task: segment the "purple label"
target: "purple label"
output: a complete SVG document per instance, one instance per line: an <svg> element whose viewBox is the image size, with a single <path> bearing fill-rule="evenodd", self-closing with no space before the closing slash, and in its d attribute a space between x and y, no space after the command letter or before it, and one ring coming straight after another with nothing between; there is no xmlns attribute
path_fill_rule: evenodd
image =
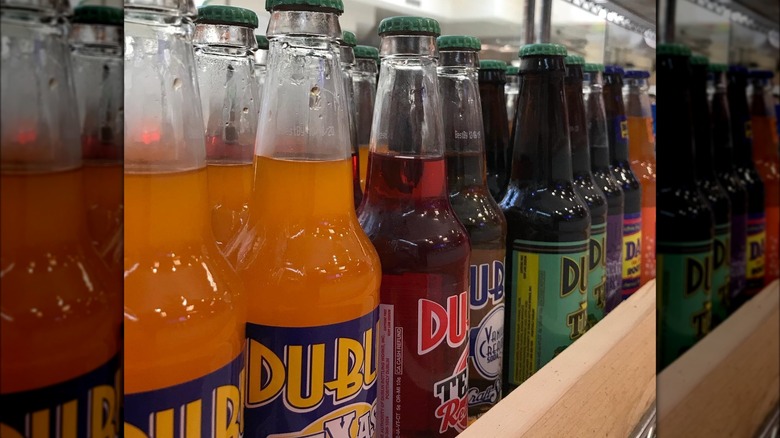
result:
<svg viewBox="0 0 780 438"><path fill-rule="evenodd" d="M609 215L607 218L607 235L606 239L607 273L606 303L605 310L607 313L616 307L622 300L622 279L623 271L622 266L623 258L622 254L623 244L623 215Z"/></svg>
<svg viewBox="0 0 780 438"><path fill-rule="evenodd" d="M733 215L731 223L731 248L730 281L730 294L731 302L743 293L746 286L746 253L747 231L747 215Z"/></svg>

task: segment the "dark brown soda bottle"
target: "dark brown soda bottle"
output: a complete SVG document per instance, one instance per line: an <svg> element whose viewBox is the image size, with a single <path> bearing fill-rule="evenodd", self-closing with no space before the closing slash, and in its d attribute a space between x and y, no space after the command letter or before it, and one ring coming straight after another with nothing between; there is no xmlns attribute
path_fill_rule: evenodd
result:
<svg viewBox="0 0 780 438"><path fill-rule="evenodd" d="M737 65L731 65L728 74L728 99L731 122L732 140L737 171L745 185L748 197L748 215L746 253L746 289L741 301L747 300L761 290L764 284L765 268L764 246L765 242L765 188L753 161L752 126L746 93L747 79L747 68ZM742 304L738 301L737 306Z"/></svg>
<svg viewBox="0 0 780 438"><path fill-rule="evenodd" d="M591 159L591 168L595 183L602 191L606 197L608 209L607 215L606 246L607 279L605 295L605 312L608 313L622 301L622 266L624 195L621 186L615 178L610 168L610 162L609 143L607 137L607 126L602 89L603 82L602 78L603 64L589 64L583 65L584 77L583 93L586 99L586 120Z"/></svg>
<svg viewBox="0 0 780 438"><path fill-rule="evenodd" d="M564 84L566 48L557 44L529 44L520 49L520 87L515 123L512 171L507 193L500 204L507 221L507 240L505 334L504 360L505 390L510 390L519 385L583 334L587 324L587 292L588 250L591 221L587 206L574 189Z"/></svg>
<svg viewBox="0 0 780 438"><path fill-rule="evenodd" d="M583 89L583 71L584 59L580 56L570 55L565 58L566 66L565 91L570 137L572 167L575 189L582 199L586 202L591 218L591 225L588 255L588 327L594 325L605 316L606 298L606 249L607 239L606 232L608 203L603 191L595 184L590 165L590 156Z"/></svg>
<svg viewBox="0 0 780 438"><path fill-rule="evenodd" d="M350 139L352 147L353 189L353 195L355 208L357 209L362 201L363 194L360 182L360 162L358 144L357 119L356 101L353 84L353 78L356 61L354 50L357 44L355 34L348 31L343 31L341 40L339 40L339 50L342 74L346 96L348 114L350 131Z"/></svg>
<svg viewBox="0 0 780 438"><path fill-rule="evenodd" d="M467 411L469 324L468 283L470 246L468 233L458 219L450 203L447 182L441 103L438 90L436 37L440 34L438 21L417 17L391 17L383 20L379 26L382 61L371 136L366 189L358 214L361 225L377 250L381 261L380 318L377 337L378 363L377 436L382 437L454 437L467 427Z"/></svg>
<svg viewBox="0 0 780 438"><path fill-rule="evenodd" d="M641 279L641 187L639 181L630 166L628 154L628 126L622 93L623 83L622 79L623 70L620 66L611 65L605 67L604 82L604 98L608 133L611 171L623 189L625 203L624 208L622 260L622 298L625 300L639 288Z"/></svg>
<svg viewBox="0 0 780 438"><path fill-rule="evenodd" d="M477 418L500 400L504 322L504 265L506 250L506 224L503 214L488 190L484 154L483 120L478 102L480 98L478 84L478 52L481 48L481 42L473 36L441 36L437 41L440 53L438 73L443 115L449 194L451 204L458 218L468 231L471 243L469 297L471 329L470 334L469 388L468 397L470 418Z"/></svg>
<svg viewBox="0 0 780 438"><path fill-rule="evenodd" d="M709 107L707 99L707 67L709 60L702 56L692 56L690 59L692 76L691 81L691 98L694 129L694 152L697 183L702 194L713 213L714 225L713 255L711 273L711 291L712 315L711 328L715 327L728 316L729 303L730 269L731 206L728 195L720 183L714 169L714 164Z"/></svg>
<svg viewBox="0 0 780 438"><path fill-rule="evenodd" d="M657 256L658 306L657 315L658 325L657 368L659 372L709 332L711 312L710 293L710 273L713 244L713 215L697 184L691 97L690 48L677 44L662 44L657 47L658 80L665 85L658 90L657 98L664 110L657 114L657 162L662 164L657 167Z"/></svg>
<svg viewBox="0 0 780 438"><path fill-rule="evenodd" d="M481 105L485 140L485 150L488 186L491 194L495 200L500 202L506 191L509 178L511 161L511 151L508 122L506 116L506 102L505 91L506 77L505 73L506 65L503 61L491 60L481 60L479 71L479 81Z"/></svg>
<svg viewBox="0 0 780 438"><path fill-rule="evenodd" d="M732 143L731 123L727 93L725 72L729 68L723 64L709 64L708 69L713 76L713 95L710 104L710 127L713 146L713 155L715 172L721 185L728 195L731 207L730 244L730 267L729 296L726 300L729 305L728 313L734 312L741 301L746 285L745 275L747 254L746 250L748 211L748 200L745 185L737 170Z"/></svg>

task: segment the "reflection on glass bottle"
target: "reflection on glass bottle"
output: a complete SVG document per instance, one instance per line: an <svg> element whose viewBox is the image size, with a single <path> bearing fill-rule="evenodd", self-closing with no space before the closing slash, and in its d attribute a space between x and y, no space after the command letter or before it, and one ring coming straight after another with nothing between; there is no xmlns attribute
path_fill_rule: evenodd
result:
<svg viewBox="0 0 780 438"><path fill-rule="evenodd" d="M361 190L365 190L365 184L368 162L369 146L377 82L379 52L375 47L358 45L354 50L356 60L352 75L355 101L357 137L359 156L358 160L359 166Z"/></svg>
<svg viewBox="0 0 780 438"><path fill-rule="evenodd" d="M349 120L350 140L352 151L353 185L353 192L355 208L359 206L362 200L363 195L360 183L360 169L356 121L356 106L353 82L354 69L356 64L354 49L356 45L356 37L353 32L345 31L340 40L339 51L347 108L347 112Z"/></svg>

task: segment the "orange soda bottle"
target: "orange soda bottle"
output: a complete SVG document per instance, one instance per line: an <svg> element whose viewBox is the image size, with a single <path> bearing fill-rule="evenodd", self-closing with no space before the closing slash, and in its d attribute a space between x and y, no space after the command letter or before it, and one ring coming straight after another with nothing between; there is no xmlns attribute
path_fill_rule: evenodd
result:
<svg viewBox="0 0 780 438"><path fill-rule="evenodd" d="M377 331L380 272L378 256L361 228L355 213L348 109L337 40L342 37L338 19L343 10L342 0L270 0L265 4L271 15L267 32L269 41L268 84L275 84L265 88L256 145L254 188L249 207L249 221L239 249L239 272L248 290L247 350L246 437L332 435L337 436L367 434L375 422L377 385Z"/></svg>
<svg viewBox="0 0 780 438"><path fill-rule="evenodd" d="M77 106L73 84L70 50L60 21L68 3L22 1L0 5L0 26L3 44L0 72L3 76L0 108L2 131L0 139L0 309L0 436L9 438L63 436L117 437L121 309L119 282L111 278L107 267L93 246L87 227Z"/></svg>
<svg viewBox="0 0 780 438"><path fill-rule="evenodd" d="M752 84L751 107L751 117L755 165L758 172L764 184L766 232L764 253L765 257L765 277L764 284L767 285L780 276L780 160L778 148L778 134L776 128L777 122L773 106L773 99L771 93L771 80L774 75L771 71L765 70L750 71L750 79Z"/></svg>
<svg viewBox="0 0 780 438"><path fill-rule="evenodd" d="M648 79L651 73L641 70L626 70L624 77L625 82L624 95L628 128L629 158L631 167L640 182L642 191L641 200L641 215L642 221L640 286L655 277L656 269L655 247L656 203L656 174L655 151L655 136L653 132L653 121L648 90Z"/></svg>
<svg viewBox="0 0 780 438"><path fill-rule="evenodd" d="M253 55L252 50L258 44L252 31L259 25L256 13L247 9L228 6L214 5L201 7L198 11L194 37L195 55L205 128L209 202L211 206L211 224L218 245L226 254L230 243L247 220L249 198L251 194L254 148L257 125L257 80L254 75Z"/></svg>
<svg viewBox="0 0 780 438"><path fill-rule="evenodd" d="M126 437L239 437L242 431L245 303L240 280L220 252L213 237L207 188L206 149L192 42L194 7L192 2L177 3L177 8L150 7L148 1L125 1L125 160L124 183L125 215L124 306L125 329L124 432Z"/></svg>
<svg viewBox="0 0 780 438"><path fill-rule="evenodd" d="M121 43L123 13L121 9L107 6L86 5L78 7L74 12L73 25L70 41L73 50L72 54L76 97L79 109L82 145L83 171L88 227L93 244L120 281L123 252L122 222L123 218L122 189L123 119L123 67Z"/></svg>

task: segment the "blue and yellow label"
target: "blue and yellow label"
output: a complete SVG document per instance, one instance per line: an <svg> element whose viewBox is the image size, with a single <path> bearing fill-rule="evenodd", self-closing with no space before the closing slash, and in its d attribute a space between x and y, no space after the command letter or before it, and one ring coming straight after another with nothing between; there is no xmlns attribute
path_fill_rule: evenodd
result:
<svg viewBox="0 0 780 438"><path fill-rule="evenodd" d="M508 382L513 385L519 385L556 356L583 334L587 330L588 260L588 240L573 242L548 242L515 240L513 250L512 289L508 294L512 301L508 331Z"/></svg>
<svg viewBox="0 0 780 438"><path fill-rule="evenodd" d="M606 296L607 283L606 242L607 237L606 230L606 223L591 226L591 233L588 252L588 300L587 304L588 314L588 322L589 326L594 325L605 316Z"/></svg>
<svg viewBox="0 0 780 438"><path fill-rule="evenodd" d="M124 418L124 438L198 438L202 437L221 438L240 438L243 434L243 402L244 355L241 354L225 366L205 376L180 384L165 388L144 392L125 395Z"/></svg>
<svg viewBox="0 0 780 438"><path fill-rule="evenodd" d="M5 394L0 394L0 438L72 437L113 438L118 436L119 409L121 395L117 389L121 387L122 378L119 368L119 357L115 356L105 364L86 374L65 382L34 390Z"/></svg>
<svg viewBox="0 0 780 438"><path fill-rule="evenodd" d="M713 240L692 242L657 242L657 283L659 288L657 305L658 321L658 355L659 370L675 360L709 332L711 323L711 304Z"/></svg>
<svg viewBox="0 0 780 438"><path fill-rule="evenodd" d="M292 437L311 436L337 438L374 437L376 424L377 372L377 328L379 314L377 310L353 320L325 326L301 327L274 327L247 323L247 351L246 434L252 437Z"/></svg>
<svg viewBox="0 0 780 438"><path fill-rule="evenodd" d="M622 267L623 271L622 284L622 296L624 300L640 288L641 264L641 211L634 213L627 213L624 215L623 230L623 243L622 254L623 260Z"/></svg>
<svg viewBox="0 0 780 438"><path fill-rule="evenodd" d="M748 290L762 287L765 273L765 253L764 255L766 232L766 220L764 214L750 214L748 218L747 229L746 256L746 278Z"/></svg>

